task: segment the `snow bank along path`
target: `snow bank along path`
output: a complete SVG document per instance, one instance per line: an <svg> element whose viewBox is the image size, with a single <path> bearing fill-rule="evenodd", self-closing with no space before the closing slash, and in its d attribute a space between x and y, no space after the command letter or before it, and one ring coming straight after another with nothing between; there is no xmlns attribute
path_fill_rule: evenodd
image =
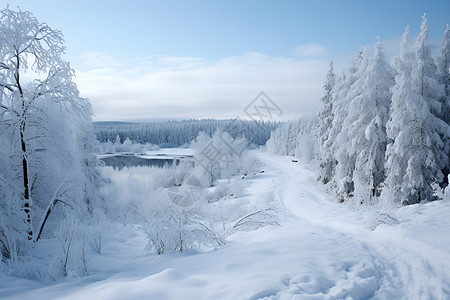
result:
<svg viewBox="0 0 450 300"><path fill-rule="evenodd" d="M80 279L62 280L52 285L5 277L0 279L0 298L9 299L356 299L450 299L450 204L440 201L423 205L408 206L388 214L381 214L373 209L357 210L337 202L315 179L314 166L292 162L291 158L269 156L265 153L257 152L264 173L246 177L248 185L246 197L254 201L268 197L285 208L287 217L281 220L281 226L265 227L255 231L238 233L228 237L228 245L213 251L196 254L171 254L159 256L144 255L145 236L137 230L127 229L105 238L103 254L92 258L88 263L91 275Z"/></svg>

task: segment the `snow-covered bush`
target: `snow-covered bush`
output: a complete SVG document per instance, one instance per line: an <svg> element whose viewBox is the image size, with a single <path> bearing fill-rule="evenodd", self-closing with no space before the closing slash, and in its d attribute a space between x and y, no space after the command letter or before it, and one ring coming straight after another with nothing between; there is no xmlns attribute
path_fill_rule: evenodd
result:
<svg viewBox="0 0 450 300"><path fill-rule="evenodd" d="M183 175L185 168L168 167L162 168L152 167L149 171L145 179L129 175L126 180L115 181L114 185L110 186L110 195L116 195L111 199L116 203L111 214L117 211L119 215L115 218L129 224L138 224L145 233L148 239L147 249L150 253L161 254L176 251L183 252L190 249L199 249L203 247L217 247L224 244L223 238L214 230L209 221L209 217L205 210L207 205L206 199L202 194L203 189L198 181L198 186L188 186L188 192L193 192L192 189L197 189L194 194L188 196L193 198L187 204L178 202L171 196L175 189L180 188L184 183L173 179L174 177L181 178L177 175ZM183 190L179 193L187 192Z"/></svg>
<svg viewBox="0 0 450 300"><path fill-rule="evenodd" d="M244 231L255 230L262 227L270 225L278 225L282 211L278 203L274 201L273 194L268 193L259 198L256 202L243 196L243 191L240 182L242 178L236 178L229 184L220 184L207 194L210 202L208 214L216 226L217 230L224 236L228 236L239 231Z"/></svg>
<svg viewBox="0 0 450 300"><path fill-rule="evenodd" d="M218 129L211 137L202 131L193 142L192 140L190 147L195 151L194 158L195 169L191 172L200 179L204 186L213 186L221 178L228 179L233 176L239 174L244 174L250 172L253 166L253 158L249 155L247 150L248 144L247 140L242 137L234 138L228 133Z"/></svg>
<svg viewBox="0 0 450 300"><path fill-rule="evenodd" d="M166 252L175 251L183 252L187 250L196 249L201 249L204 247L218 247L224 245L225 242L221 235L215 231L204 210L207 204L203 198L195 199L191 206L181 206L172 202L167 195L167 191L159 191L151 207L147 206L145 211L151 218L146 222L145 231L148 237L148 241L147 250L154 253L161 254Z"/></svg>
<svg viewBox="0 0 450 300"><path fill-rule="evenodd" d="M81 227L76 219L71 217L61 222L60 227L55 234L61 248L60 249L59 255L53 258L48 270L48 276L54 280L56 280L61 277L65 277L70 278L74 276L81 277L88 274L86 254L86 232L79 227Z"/></svg>
<svg viewBox="0 0 450 300"><path fill-rule="evenodd" d="M447 201L450 201L450 184L444 189L443 194L443 199ZM448 175L448 179L450 183L450 175Z"/></svg>

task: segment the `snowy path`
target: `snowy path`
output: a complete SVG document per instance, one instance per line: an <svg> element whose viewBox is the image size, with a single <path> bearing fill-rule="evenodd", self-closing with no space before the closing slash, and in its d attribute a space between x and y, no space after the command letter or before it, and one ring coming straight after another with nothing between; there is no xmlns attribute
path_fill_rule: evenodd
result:
<svg viewBox="0 0 450 300"><path fill-rule="evenodd" d="M450 240L449 203L430 203L424 206L420 205L403 208L397 211L401 223L396 226L381 225L372 231L379 219L380 213L372 209L365 211L352 211L347 207L334 201L319 187L314 179L315 173L292 162L292 159L284 157L273 157L263 154L259 157L272 172L278 173L275 189L281 196L286 208L299 218L319 226L329 228L337 235L341 234L347 238L352 239L362 251L367 251L371 256L376 267L379 287L375 298L390 299L394 298L415 299L450 299ZM419 219L422 214L426 216L423 221Z"/></svg>
<svg viewBox="0 0 450 300"><path fill-rule="evenodd" d="M84 278L61 281L52 285L16 279L10 277L0 278L0 299L239 299L450 299L450 203L438 202L401 208L394 213L401 223L392 225L382 224L376 227L379 213L372 209L353 211L348 207L337 203L315 179L315 174L311 166L292 162L291 158L269 156L265 153L257 152L264 173L246 178L248 197L259 199L269 194L275 202L279 201L286 209L288 216L280 226L269 226L255 231L238 233L229 237L227 245L214 251L196 254L171 254L159 256L144 255L145 237L139 232L124 231L105 240L104 253L87 262L92 274Z"/></svg>

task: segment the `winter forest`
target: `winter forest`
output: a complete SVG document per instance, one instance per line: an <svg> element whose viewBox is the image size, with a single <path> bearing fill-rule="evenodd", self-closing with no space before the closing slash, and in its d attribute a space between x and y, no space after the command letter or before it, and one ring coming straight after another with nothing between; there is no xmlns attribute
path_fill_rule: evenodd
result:
<svg viewBox="0 0 450 300"><path fill-rule="evenodd" d="M310 125L311 121L301 120L296 123L288 123L275 130L267 144L270 153L283 155L306 155L302 149L305 140L314 140L317 158L320 162L320 180L335 191L340 202L351 200L357 203L375 205L384 202L392 204L411 204L438 199L437 193L448 185L450 145L449 58L450 32L448 26L442 37L442 42L436 57L432 57L429 42L429 24L424 14L419 34L413 43L409 35L409 27L405 28L400 47L400 51L391 64L386 61L381 41L377 42L371 54L368 47L364 47L358 51L341 76L337 77L334 73L332 61L324 85L323 107L318 115L317 126ZM315 136L310 133L316 130Z"/></svg>
<svg viewBox="0 0 450 300"><path fill-rule="evenodd" d="M242 104L243 112L236 118L181 119L157 122L138 122L94 121L94 107L76 82L76 72L67 59L63 33L39 19L32 12L8 7L0 11L0 206L0 299L226 299L450 299L450 287L450 30L447 24L437 46L431 42L427 13L416 24L418 35L407 25L393 58L387 56L382 38L378 37L374 46L362 46L341 72L336 70L336 62L331 60L323 81L322 98L307 100L320 102L320 110L314 113L297 112L297 119L276 119L283 113L276 100L264 92Z"/></svg>

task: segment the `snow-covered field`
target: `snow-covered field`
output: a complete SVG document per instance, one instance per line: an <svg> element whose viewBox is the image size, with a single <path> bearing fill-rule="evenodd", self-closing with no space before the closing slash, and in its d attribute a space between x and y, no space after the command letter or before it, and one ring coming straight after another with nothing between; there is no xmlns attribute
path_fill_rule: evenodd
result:
<svg viewBox="0 0 450 300"><path fill-rule="evenodd" d="M255 231L235 233L228 238L225 246L212 251L197 253L169 254L154 256L145 254L146 237L137 227L120 227L116 234L105 236L102 255L90 256L88 277L72 278L54 283L30 281L0 275L0 299L285 299L450 299L450 203L443 201L407 206L396 210L380 212L373 208L357 210L347 205L337 203L335 199L316 179L315 165L294 162L288 157L269 156L264 152L256 152L264 173L246 177L246 196L256 200L268 195L286 211L278 226L268 226Z"/></svg>

